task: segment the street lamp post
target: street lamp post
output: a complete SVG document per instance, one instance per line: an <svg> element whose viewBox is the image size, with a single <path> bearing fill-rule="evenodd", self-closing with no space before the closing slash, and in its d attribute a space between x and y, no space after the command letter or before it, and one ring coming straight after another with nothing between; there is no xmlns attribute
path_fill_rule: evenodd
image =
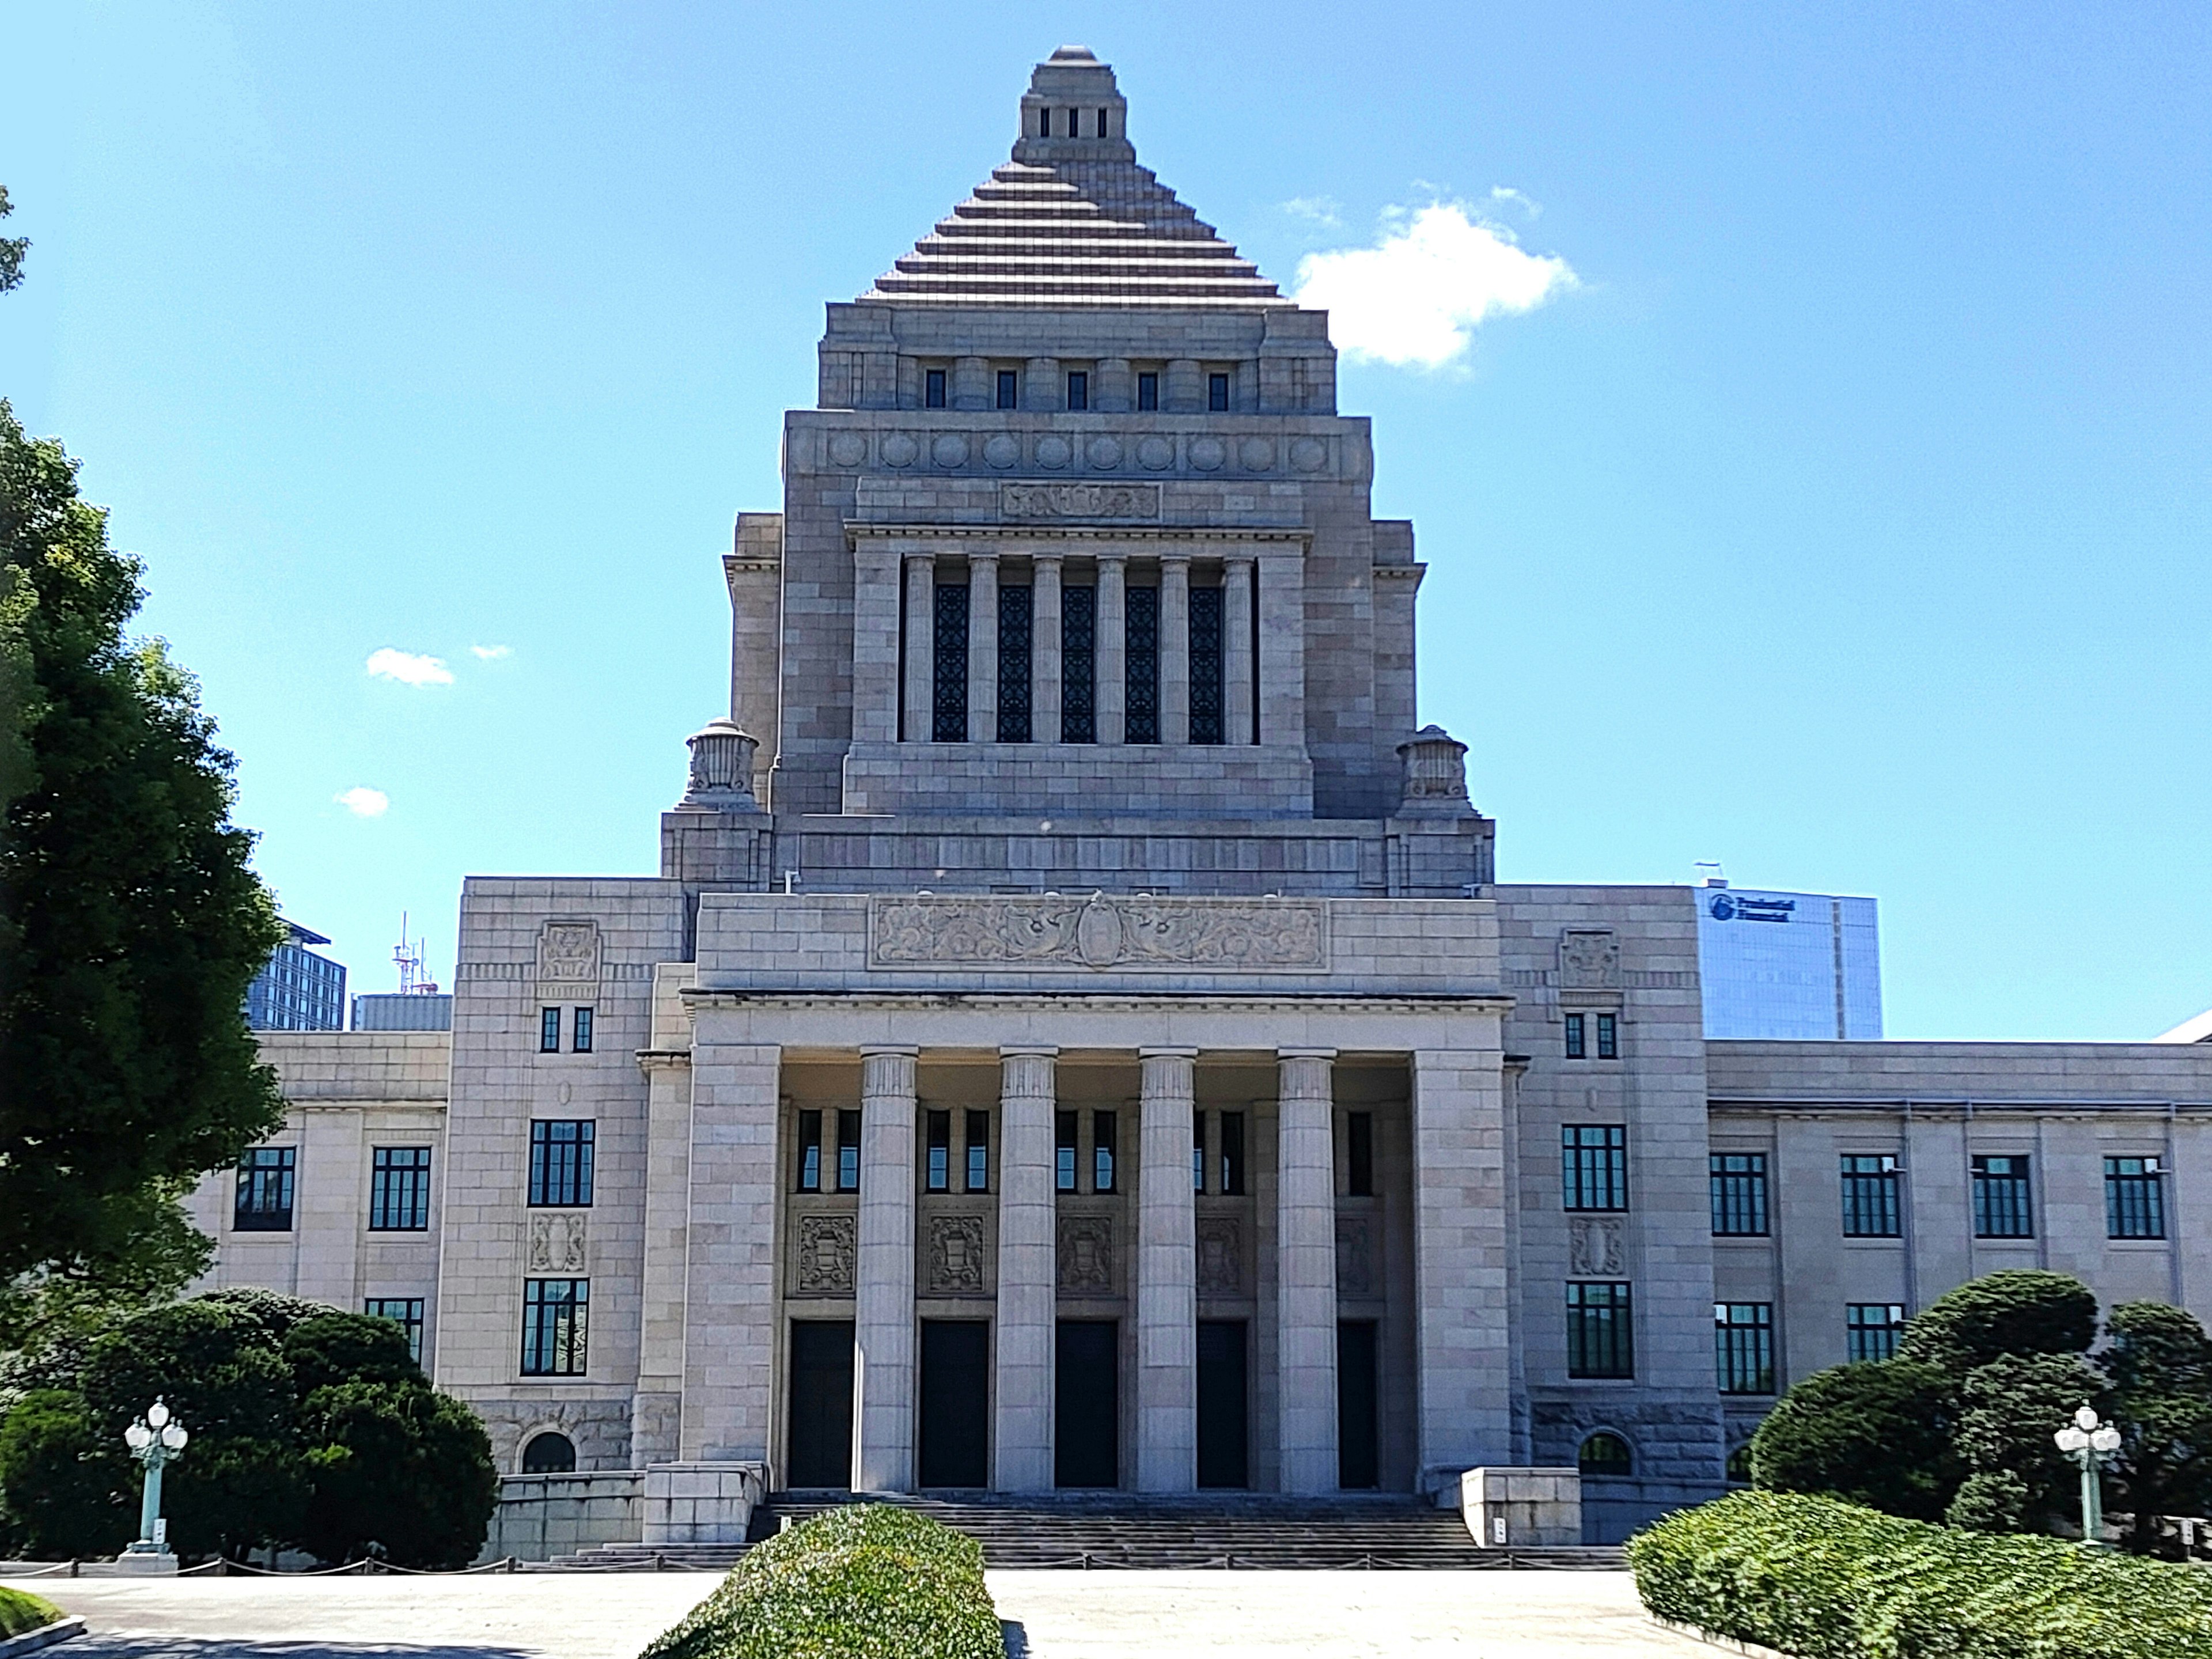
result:
<svg viewBox="0 0 2212 1659"><path fill-rule="evenodd" d="M140 1535L125 1551L126 1557L170 1557L166 1535L166 1524L161 1515L162 1468L182 1453L190 1437L184 1425L174 1419L162 1399L158 1398L143 1417L125 1430L125 1437L133 1457L143 1464Z"/></svg>
<svg viewBox="0 0 2212 1659"><path fill-rule="evenodd" d="M2092 1547L2103 1547L2100 1466L2121 1445L2121 1436L2117 1427L2101 1422L2097 1413L2086 1403L2075 1412L2073 1421L2055 1433L2054 1439L2058 1448L2076 1463L2081 1472L2081 1498L2084 1543Z"/></svg>

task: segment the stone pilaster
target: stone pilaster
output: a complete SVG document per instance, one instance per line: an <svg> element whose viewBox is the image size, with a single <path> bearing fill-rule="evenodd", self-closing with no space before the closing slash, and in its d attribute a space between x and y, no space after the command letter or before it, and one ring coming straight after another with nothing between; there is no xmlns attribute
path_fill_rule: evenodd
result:
<svg viewBox="0 0 2212 1659"><path fill-rule="evenodd" d="M1163 410L1174 412L1202 412L1206 407L1205 374L1201 364L1194 360L1176 359L1168 362L1162 398Z"/></svg>
<svg viewBox="0 0 2212 1659"><path fill-rule="evenodd" d="M1279 1344L1278 1384L1281 1491L1308 1495L1337 1490L1336 1297L1332 1073L1334 1049L1279 1050L1278 1260L1277 1288Z"/></svg>
<svg viewBox="0 0 2212 1659"><path fill-rule="evenodd" d="M716 1043L703 1030L693 1049L688 1119L687 1255L684 1262L681 1455L684 1461L765 1460L769 1452L774 1341L777 1127L781 1055L775 1045Z"/></svg>
<svg viewBox="0 0 2212 1659"><path fill-rule="evenodd" d="M1305 744L1304 610L1302 557L1296 552L1260 555L1258 561L1260 734L1263 744Z"/></svg>
<svg viewBox="0 0 2212 1659"><path fill-rule="evenodd" d="M854 1456L853 1483L855 1491L901 1492L912 1489L915 1462L915 1147L916 1051L910 1048L870 1048L862 1049L861 1162L855 1268Z"/></svg>
<svg viewBox="0 0 2212 1659"><path fill-rule="evenodd" d="M1178 745L1188 744L1191 671L1189 634L1189 561L1187 556L1167 554L1161 560L1158 624L1158 667L1161 739L1164 744Z"/></svg>
<svg viewBox="0 0 2212 1659"><path fill-rule="evenodd" d="M1095 741L1102 745L1124 743L1127 682L1126 557L1121 554L1102 553L1097 556L1094 645L1094 705Z"/></svg>
<svg viewBox="0 0 2212 1659"><path fill-rule="evenodd" d="M1018 1492L1050 1489L1054 1483L1054 1353L1056 1320L1054 1153L1055 1048L1003 1048L997 1179L999 1183L994 1459L994 1485L996 1490Z"/></svg>
<svg viewBox="0 0 2212 1659"><path fill-rule="evenodd" d="M853 734L855 742L887 743L896 741L899 706L899 558L894 552L864 545L854 555L854 587L853 613Z"/></svg>
<svg viewBox="0 0 2212 1659"><path fill-rule="evenodd" d="M1141 1050L1140 1146L1135 1311L1137 1328L1136 1488L1149 1492L1179 1492L1195 1489L1195 1218L1190 1165L1194 1090L1194 1049L1147 1048Z"/></svg>
<svg viewBox="0 0 2212 1659"><path fill-rule="evenodd" d="M934 687L934 592L936 560L934 554L911 554L906 556L906 648L902 739L910 743L933 741Z"/></svg>
<svg viewBox="0 0 2212 1659"><path fill-rule="evenodd" d="M955 359L951 378L950 404L954 409L964 410L983 410L992 407L994 390L990 366L987 359L978 356L963 356Z"/></svg>
<svg viewBox="0 0 2212 1659"><path fill-rule="evenodd" d="M1062 559L1059 554L1039 554L1033 556L1031 636L1031 742L1058 743L1060 739L1062 708Z"/></svg>
<svg viewBox="0 0 2212 1659"><path fill-rule="evenodd" d="M1253 558L1231 555L1225 562L1224 573L1223 625L1224 740L1226 744L1250 744L1255 741L1254 725L1252 610Z"/></svg>
<svg viewBox="0 0 2212 1659"><path fill-rule="evenodd" d="M998 738L998 557L995 553L971 552L969 556L969 588L968 737L970 742L995 743Z"/></svg>
<svg viewBox="0 0 2212 1659"><path fill-rule="evenodd" d="M1020 402L1024 410L1055 410L1064 407L1064 388L1061 384L1060 359L1050 357L1036 357L1027 360L1023 377Z"/></svg>

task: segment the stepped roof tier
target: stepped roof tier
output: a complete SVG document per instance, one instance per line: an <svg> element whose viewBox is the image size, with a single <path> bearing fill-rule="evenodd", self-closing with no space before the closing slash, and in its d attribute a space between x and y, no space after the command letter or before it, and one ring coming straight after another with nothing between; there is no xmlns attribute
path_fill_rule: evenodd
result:
<svg viewBox="0 0 2212 1659"><path fill-rule="evenodd" d="M1126 106L1111 70L1084 46L1063 46L1036 70L1022 104L1022 128L1009 163L1000 167L862 296L862 301L969 307L1122 307L1273 308L1293 304L1136 159L1125 131Z"/></svg>

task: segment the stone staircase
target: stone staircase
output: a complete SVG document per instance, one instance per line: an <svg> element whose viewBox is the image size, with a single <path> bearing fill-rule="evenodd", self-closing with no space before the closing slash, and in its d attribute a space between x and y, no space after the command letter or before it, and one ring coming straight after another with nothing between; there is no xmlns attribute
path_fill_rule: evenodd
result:
<svg viewBox="0 0 2212 1659"><path fill-rule="evenodd" d="M1619 1547L1478 1549L1457 1514L1401 1497L1321 1499L1218 1494L1198 1498L1139 1498L1117 1492L1017 1498L981 1493L946 1497L893 1496L873 1499L913 1508L978 1539L993 1569L1462 1570L1521 1568L1612 1570L1624 1565ZM626 1544L598 1547L546 1565L559 1570L639 1570L727 1567L746 1547L733 1544L672 1547ZM753 1540L855 1499L844 1492L775 1493L754 1516Z"/></svg>

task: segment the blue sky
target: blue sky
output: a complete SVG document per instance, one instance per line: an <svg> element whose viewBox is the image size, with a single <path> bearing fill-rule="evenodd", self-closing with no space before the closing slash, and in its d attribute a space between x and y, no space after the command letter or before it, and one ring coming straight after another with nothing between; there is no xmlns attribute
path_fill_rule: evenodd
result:
<svg viewBox="0 0 2212 1659"><path fill-rule="evenodd" d="M684 734L723 708L727 631L718 561L736 510L775 507L779 411L811 400L823 301L852 297L1005 155L1030 65L1062 41L1086 42L1118 69L1140 158L1286 286L1308 255L1401 243L1424 207L1570 271L1534 307L1489 314L1444 362L1346 362L1341 405L1376 419L1377 514L1417 520L1425 585L1423 714L1461 735L1507 880L1686 881L1709 858L1740 883L1878 896L1891 1036L2139 1038L2212 1005L2212 12L2199 5L871 5L829 8L82 6L14 13L0 69L0 173L33 246L26 287L0 302L0 394L84 459L83 485L150 568L145 626L171 639L241 759L240 814L289 915L333 936L359 989L384 989L403 908L446 977L463 873L650 872L658 812L680 789ZM451 683L411 685L365 671L380 648L441 659ZM362 817L334 798L377 789L389 809Z"/></svg>

